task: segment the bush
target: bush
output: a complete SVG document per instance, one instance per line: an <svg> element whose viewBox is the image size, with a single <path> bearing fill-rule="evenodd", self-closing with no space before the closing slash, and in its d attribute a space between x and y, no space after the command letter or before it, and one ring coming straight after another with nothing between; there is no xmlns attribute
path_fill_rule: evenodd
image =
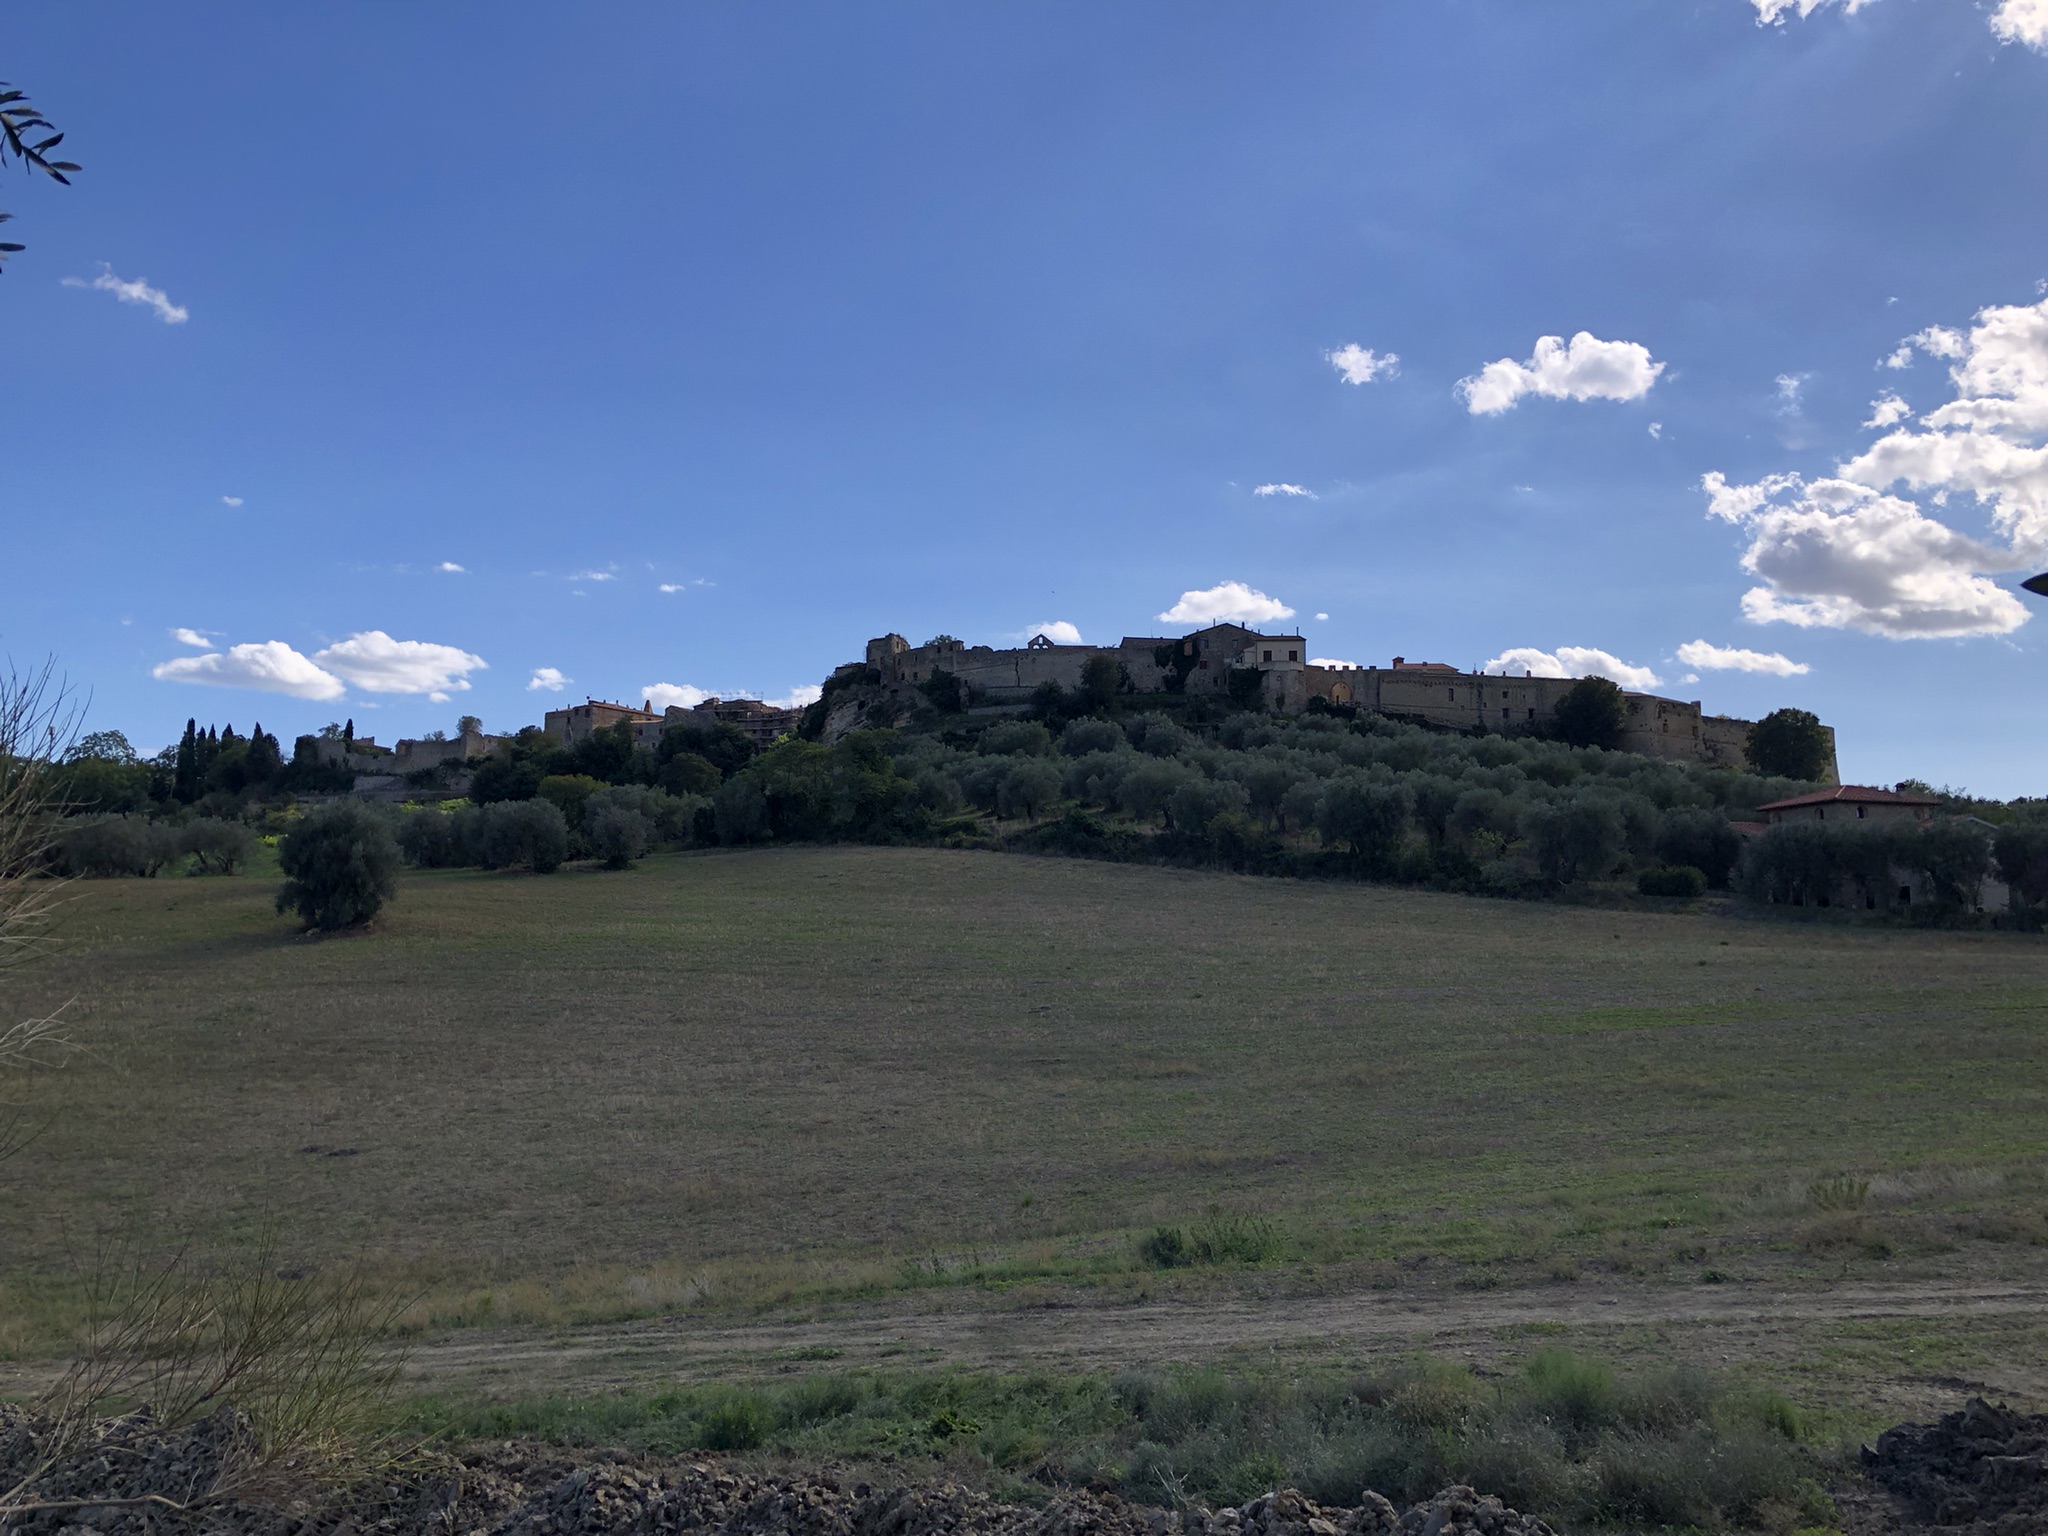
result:
<svg viewBox="0 0 2048 1536"><path fill-rule="evenodd" d="M1326 844L1347 846L1355 857L1370 867L1384 867L1391 862L1407 832L1413 804L1411 793L1403 786L1377 785L1353 776L1330 781L1320 802L1317 815L1318 828Z"/></svg>
<svg viewBox="0 0 2048 1536"><path fill-rule="evenodd" d="M1787 707L1773 712L1754 724L1747 736L1745 750L1752 771L1761 774L1809 782L1824 781L1834 760L1832 737L1816 716L1807 711Z"/></svg>
<svg viewBox="0 0 2048 1536"><path fill-rule="evenodd" d="M477 814L473 832L475 860L489 870L525 865L541 875L556 870L568 856L568 827L561 813L552 802L536 799L500 802L482 808Z"/></svg>
<svg viewBox="0 0 2048 1536"><path fill-rule="evenodd" d="M592 795L607 787L604 780L585 774L555 774L542 778L537 788L537 797L554 805L568 826L581 824L585 805Z"/></svg>
<svg viewBox="0 0 2048 1536"><path fill-rule="evenodd" d="M1033 760L1019 761L1002 776L997 789L997 810L1002 816L1034 818L1048 808L1058 799L1061 783L1060 771L1050 763Z"/></svg>
<svg viewBox="0 0 2048 1536"><path fill-rule="evenodd" d="M176 845L180 853L190 855L194 861L193 873L200 875L232 875L254 855L257 844L255 835L248 826L240 822L212 819L199 819L185 825L177 834Z"/></svg>
<svg viewBox="0 0 2048 1536"><path fill-rule="evenodd" d="M477 816L475 810L454 814L429 809L402 814L396 832L397 843L407 862L416 868L445 868L473 862L474 856L466 845L464 822Z"/></svg>
<svg viewBox="0 0 2048 1536"><path fill-rule="evenodd" d="M1090 718L1073 721L1064 728L1059 739L1059 750L1064 755L1077 758L1096 752L1113 752L1127 743L1124 732L1112 721Z"/></svg>
<svg viewBox="0 0 2048 1536"><path fill-rule="evenodd" d="M1654 844L1657 856L1668 866L1689 866L1702 872L1710 888L1725 889L1732 871L1741 856L1741 839L1723 813L1702 807L1679 807L1665 812Z"/></svg>
<svg viewBox="0 0 2048 1536"><path fill-rule="evenodd" d="M980 754L995 756L1016 755L1038 757L1052 756L1054 749L1054 738L1043 724L1026 721L1009 721L992 727L982 735L978 744Z"/></svg>
<svg viewBox="0 0 2048 1536"><path fill-rule="evenodd" d="M633 859L643 856L654 839L655 825L641 812L631 805L597 800L594 796L585 812L583 832L605 869L620 870L629 867Z"/></svg>
<svg viewBox="0 0 2048 1536"><path fill-rule="evenodd" d="M1233 1263L1259 1263L1276 1255L1279 1250L1278 1232L1270 1221L1261 1217L1212 1210L1208 1216L1188 1229L1162 1225L1138 1241L1140 1259L1155 1268L1165 1268Z"/></svg>
<svg viewBox="0 0 2048 1536"><path fill-rule="evenodd" d="M1606 678L1586 677L1576 682L1560 696L1554 711L1554 725L1558 736L1573 747L1618 747L1627 717L1627 706L1619 686Z"/></svg>
<svg viewBox="0 0 2048 1536"><path fill-rule="evenodd" d="M657 782L662 789L672 794L708 796L716 792L723 778L715 764L700 754L689 751L678 751L658 769Z"/></svg>
<svg viewBox="0 0 2048 1536"><path fill-rule="evenodd" d="M394 894L401 855L385 817L358 803L345 801L314 812L280 840L279 865L287 879L277 898L277 911L295 911L309 929L335 929L367 922Z"/></svg>
<svg viewBox="0 0 2048 1536"><path fill-rule="evenodd" d="M1605 797L1585 790L1566 801L1534 805L1523 818L1523 834L1530 840L1537 862L1546 877L1561 884L1603 877L1613 869L1625 845L1625 827L1619 809Z"/></svg>
<svg viewBox="0 0 2048 1536"><path fill-rule="evenodd" d="M1173 792L1166 805L1167 821L1175 830L1197 836L1206 835L1211 825L1222 816L1243 814L1250 802L1245 786L1231 780L1191 779Z"/></svg>
<svg viewBox="0 0 2048 1536"><path fill-rule="evenodd" d="M1638 878L1638 890L1643 895L1662 898L1693 899L1703 895L1708 887L1707 877L1701 870L1690 866L1664 866L1642 872Z"/></svg>
<svg viewBox="0 0 2048 1536"><path fill-rule="evenodd" d="M177 854L175 835L167 828L157 826L141 816L117 815L67 819L56 836L55 861L60 873L95 878L122 877L151 877Z"/></svg>
<svg viewBox="0 0 2048 1536"><path fill-rule="evenodd" d="M2048 906L2048 821L2035 821L2000 828L1992 849L1999 876L2009 886L2013 908L2024 913L2034 913Z"/></svg>

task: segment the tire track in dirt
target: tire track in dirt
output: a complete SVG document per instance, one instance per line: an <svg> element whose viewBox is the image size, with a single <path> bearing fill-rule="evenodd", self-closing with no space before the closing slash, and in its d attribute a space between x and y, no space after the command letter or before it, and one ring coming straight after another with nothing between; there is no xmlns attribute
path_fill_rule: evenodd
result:
<svg viewBox="0 0 2048 1536"><path fill-rule="evenodd" d="M624 1383L786 1372L805 1360L817 1368L944 1365L967 1369L1088 1371L1252 1353L1308 1358L1315 1353L1368 1354L1422 1348L1448 1353L1497 1348L1499 1334L1541 1327L1593 1332L1634 1328L1691 1328L1711 1337L1713 1357L1741 1360L1779 1335L1811 1336L1837 1325L1888 1319L2048 1319L2048 1286L1911 1282L1797 1290L1756 1287L1577 1287L1501 1292L1356 1292L1333 1295L1040 1305L1032 1308L867 1306L741 1323L724 1319L674 1318L565 1330L548 1335L444 1336L412 1347L407 1375L422 1388L507 1392L584 1389Z"/></svg>

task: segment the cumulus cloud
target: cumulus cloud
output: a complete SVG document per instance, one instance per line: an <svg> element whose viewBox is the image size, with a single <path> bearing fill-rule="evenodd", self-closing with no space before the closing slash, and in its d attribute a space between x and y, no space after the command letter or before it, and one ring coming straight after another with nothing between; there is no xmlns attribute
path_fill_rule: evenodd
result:
<svg viewBox="0 0 2048 1536"><path fill-rule="evenodd" d="M1292 618L1296 611L1277 600L1239 581L1226 581L1208 589L1184 591L1176 605L1156 616L1162 622L1197 625L1234 622L1248 626Z"/></svg>
<svg viewBox="0 0 2048 1536"><path fill-rule="evenodd" d="M1352 661L1334 658L1320 657L1312 657L1308 664L1315 667L1342 669L1357 669L1361 664Z"/></svg>
<svg viewBox="0 0 2048 1536"><path fill-rule="evenodd" d="M185 627L177 627L170 631L171 636L181 644L204 650L211 649L213 642L208 633Z"/></svg>
<svg viewBox="0 0 2048 1536"><path fill-rule="evenodd" d="M165 292L149 284L144 279L124 280L113 274L108 263L102 263L100 273L94 278L65 277L61 281L64 286L112 293L121 303L142 305L151 309L164 324L184 324L189 318L189 310L171 302Z"/></svg>
<svg viewBox="0 0 2048 1536"><path fill-rule="evenodd" d="M435 567L438 572L451 574L466 573L466 568L459 563L444 560Z"/></svg>
<svg viewBox="0 0 2048 1536"><path fill-rule="evenodd" d="M1719 647L1701 639L1679 645L1675 656L1685 666L1707 670L1730 670L1786 677L1808 674L1811 670L1807 664L1796 662L1779 653L1768 653L1733 647ZM1697 681L1697 677L1690 677L1685 681Z"/></svg>
<svg viewBox="0 0 2048 1536"><path fill-rule="evenodd" d="M558 668L546 666L534 669L525 688L528 692L539 691L560 692L572 680Z"/></svg>
<svg viewBox="0 0 2048 1536"><path fill-rule="evenodd" d="M801 708L817 701L823 694L819 685L802 685L779 697L763 697L750 689L708 690L692 685L653 683L645 686L641 691L651 708L658 711L672 707L691 708L713 698L729 700L745 698L760 698L761 702L776 708Z"/></svg>
<svg viewBox="0 0 2048 1536"><path fill-rule="evenodd" d="M1911 414L1909 405L1897 394L1889 392L1871 401L1872 416L1862 424L1867 428L1885 428L1893 425Z"/></svg>
<svg viewBox="0 0 2048 1536"><path fill-rule="evenodd" d="M1582 401L1593 399L1633 400L1646 394L1666 367L1653 360L1647 348L1636 342L1603 341L1582 330L1567 343L1557 336L1540 337L1527 363L1505 358L1489 363L1476 375L1460 380L1455 391L1473 415L1504 413L1526 395Z"/></svg>
<svg viewBox="0 0 2048 1536"><path fill-rule="evenodd" d="M379 629L357 633L316 653L312 660L353 685L368 692L436 695L469 690L468 672L487 668L483 658L455 647L428 642L395 639Z"/></svg>
<svg viewBox="0 0 2048 1536"><path fill-rule="evenodd" d="M1317 612L1313 617L1319 622L1327 622L1330 615L1326 612Z"/></svg>
<svg viewBox="0 0 2048 1536"><path fill-rule="evenodd" d="M692 708L710 698L721 696L693 685L677 685L666 683L654 683L643 686L641 693L652 709L658 711L673 707Z"/></svg>
<svg viewBox="0 0 2048 1536"><path fill-rule="evenodd" d="M1991 306L1979 312L1967 333L1932 326L1908 339L1914 349L1948 361L1954 398L1911 425L1904 406L1888 412L1881 401L1871 424L1892 429L1819 480L1781 472L1750 485L1731 485L1717 471L1702 478L1711 514L1741 526L1749 536L1743 567L1764 580L1743 597L1744 612L1754 620L1854 629L1900 638L2000 634L2026 623L2027 609L1989 577L2048 558L2048 299L2035 305ZM1990 513L1988 537L1974 536L1933 517L1903 489L1941 510L1965 494Z"/></svg>
<svg viewBox="0 0 2048 1536"><path fill-rule="evenodd" d="M1657 686L1661 680L1652 669L1629 663L1604 650L1560 645L1554 652L1532 647L1511 648L1485 663L1481 671L1495 675L1559 678L1606 677L1624 688L1645 689Z"/></svg>
<svg viewBox="0 0 2048 1536"><path fill-rule="evenodd" d="M1988 20L1994 34L2004 43L2019 42L2037 50L2048 52L2048 0L2004 0Z"/></svg>
<svg viewBox="0 0 2048 1536"><path fill-rule="evenodd" d="M1781 415L1797 415L1801 410L1803 389L1811 374L1780 374L1775 378L1776 391L1774 409Z"/></svg>
<svg viewBox="0 0 2048 1536"><path fill-rule="evenodd" d="M1281 482L1260 484L1254 488L1253 494L1262 497L1281 496L1317 499L1314 492L1303 486L1297 484Z"/></svg>
<svg viewBox="0 0 2048 1536"><path fill-rule="evenodd" d="M1648 435L1655 439L1661 439L1663 424L1660 422L1654 421L1648 424Z"/></svg>
<svg viewBox="0 0 2048 1536"><path fill-rule="evenodd" d="M1080 632L1075 625L1067 621L1050 621L1029 626L1017 637L1027 641L1041 634L1056 644L1067 645L1079 645L1084 643Z"/></svg>
<svg viewBox="0 0 2048 1536"><path fill-rule="evenodd" d="M601 570L595 568L574 573L567 579L573 581L600 582L608 582L616 579L616 571L611 569Z"/></svg>
<svg viewBox="0 0 2048 1536"><path fill-rule="evenodd" d="M1380 378L1390 378L1398 375L1400 359L1395 353L1378 354L1351 342L1341 348L1325 353L1326 358L1348 384L1363 385Z"/></svg>
<svg viewBox="0 0 2048 1536"><path fill-rule="evenodd" d="M332 700L346 692L343 681L280 640L233 645L228 650L171 659L152 668L151 676L159 680L204 684L277 693L308 700Z"/></svg>
<svg viewBox="0 0 2048 1536"><path fill-rule="evenodd" d="M238 496L224 495L220 498L222 504L230 508L240 508L244 503L244 498Z"/></svg>

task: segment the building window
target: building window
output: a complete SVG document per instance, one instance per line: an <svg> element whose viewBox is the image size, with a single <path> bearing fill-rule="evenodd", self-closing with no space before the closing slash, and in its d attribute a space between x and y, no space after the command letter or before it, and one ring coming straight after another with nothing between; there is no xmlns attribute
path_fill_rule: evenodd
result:
<svg viewBox="0 0 2048 1536"><path fill-rule="evenodd" d="M1298 661L1298 650L1290 649L1287 658L1290 662Z"/></svg>
<svg viewBox="0 0 2048 1536"><path fill-rule="evenodd" d="M1856 807L1857 819L1866 819L1868 807L1860 805Z"/></svg>
<svg viewBox="0 0 2048 1536"><path fill-rule="evenodd" d="M1273 659L1273 653L1270 649L1263 652L1263 660L1270 663Z"/></svg>
<svg viewBox="0 0 2048 1536"><path fill-rule="evenodd" d="M1527 717L1529 721L1534 722L1537 716L1537 710L1532 707L1527 710Z"/></svg>
<svg viewBox="0 0 2048 1536"><path fill-rule="evenodd" d="M1501 711L1502 719L1505 720L1509 718L1510 712L1508 708L1504 706Z"/></svg>

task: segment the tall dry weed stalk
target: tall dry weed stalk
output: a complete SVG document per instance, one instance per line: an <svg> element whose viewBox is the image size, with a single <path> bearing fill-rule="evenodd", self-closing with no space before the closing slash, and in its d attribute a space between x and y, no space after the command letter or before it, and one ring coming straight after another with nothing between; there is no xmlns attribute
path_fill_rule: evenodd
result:
<svg viewBox="0 0 2048 1536"><path fill-rule="evenodd" d="M268 1241L231 1265L201 1273L182 1256L156 1267L100 1252L85 1277L87 1311L74 1364L35 1405L35 1452L0 1491L0 1525L37 1512L87 1507L149 1506L169 1513L252 1500L301 1503L323 1490L394 1467L411 1453L384 1430L402 1357L383 1343L404 1301L374 1297L353 1267L325 1275L281 1268L275 1245ZM200 1428L215 1420L209 1456L186 1486L123 1492L116 1486L77 1487L79 1469Z"/></svg>
<svg viewBox="0 0 2048 1536"><path fill-rule="evenodd" d="M56 824L51 769L72 741L82 713L50 661L24 672L9 661L0 672L0 978L47 951L52 941L51 920L64 899L64 883L47 873ZM64 1066L80 1048L60 1008L45 1016L0 1022L0 1161L19 1150L34 1133L27 1117L26 1097L36 1075Z"/></svg>

